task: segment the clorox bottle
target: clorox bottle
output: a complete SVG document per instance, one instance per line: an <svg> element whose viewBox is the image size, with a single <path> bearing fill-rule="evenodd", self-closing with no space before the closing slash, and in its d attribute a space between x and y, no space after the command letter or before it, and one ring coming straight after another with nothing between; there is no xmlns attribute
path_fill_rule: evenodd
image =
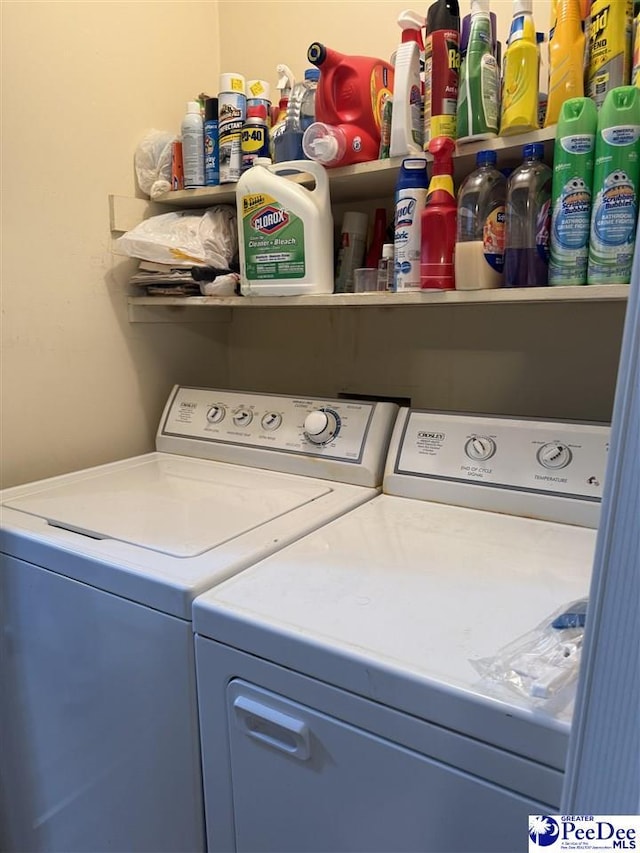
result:
<svg viewBox="0 0 640 853"><path fill-rule="evenodd" d="M236 195L242 294L248 296L287 296L332 293L334 288L333 273L333 229L328 180L324 166L305 160L272 164L268 158L260 158L238 181ZM283 176L283 172L311 173L315 181L315 188L309 189Z"/></svg>

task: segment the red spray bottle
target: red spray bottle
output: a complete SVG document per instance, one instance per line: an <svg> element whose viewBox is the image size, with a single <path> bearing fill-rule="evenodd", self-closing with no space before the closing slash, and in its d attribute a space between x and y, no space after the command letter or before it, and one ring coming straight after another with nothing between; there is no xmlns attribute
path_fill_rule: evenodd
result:
<svg viewBox="0 0 640 853"><path fill-rule="evenodd" d="M436 0L427 11L425 54L424 140L424 150L428 150L429 141L439 136L447 136L455 139L459 71L460 67L459 39L460 17L458 0Z"/></svg>
<svg viewBox="0 0 640 853"><path fill-rule="evenodd" d="M309 61L321 70L315 101L316 122L308 127L303 138L303 149L306 156L328 167L340 166L377 159L379 154L382 111L385 100L390 97L393 90L394 72L393 66L382 60L369 57L343 55L316 42L309 47L307 55Z"/></svg>
<svg viewBox="0 0 640 853"><path fill-rule="evenodd" d="M429 152L434 156L434 165L425 208L422 213L421 222L421 251L420 284L421 289L455 289L454 258L456 237L457 205L453 182L453 163L452 156L456 144L449 137L441 136L430 141Z"/></svg>

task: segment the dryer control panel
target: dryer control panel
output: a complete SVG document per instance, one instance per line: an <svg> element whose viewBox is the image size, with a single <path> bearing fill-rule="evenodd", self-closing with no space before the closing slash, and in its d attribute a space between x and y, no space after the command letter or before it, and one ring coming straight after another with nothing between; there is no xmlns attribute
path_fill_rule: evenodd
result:
<svg viewBox="0 0 640 853"><path fill-rule="evenodd" d="M539 517L549 517L555 502L546 500L544 516L534 507L543 505L536 497L573 500L581 503L599 504L602 494L609 442L610 428L606 425L572 422L556 422L498 417L469 416L407 409L405 417L400 417L385 478L385 491L444 502Z"/></svg>
<svg viewBox="0 0 640 853"><path fill-rule="evenodd" d="M245 464L351 482L351 477L336 475L339 466L375 465L379 486L392 428L399 408L391 403L305 397L176 386L165 408L157 434L156 447L161 451ZM318 467L319 460L335 464L332 473L323 473L325 469ZM284 456L300 460L286 462Z"/></svg>

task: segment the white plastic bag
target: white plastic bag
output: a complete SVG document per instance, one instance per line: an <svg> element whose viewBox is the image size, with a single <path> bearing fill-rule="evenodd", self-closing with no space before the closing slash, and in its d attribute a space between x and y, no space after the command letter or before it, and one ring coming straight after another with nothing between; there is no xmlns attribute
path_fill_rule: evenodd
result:
<svg viewBox="0 0 640 853"><path fill-rule="evenodd" d="M143 260L166 264L176 267L209 266L219 269L229 269L238 249L238 242L235 208L229 205L218 205L204 210L189 210L162 214L145 220L116 240L114 244L114 252Z"/></svg>
<svg viewBox="0 0 640 853"><path fill-rule="evenodd" d="M137 181L141 190L153 199L171 190L171 166L172 144L176 137L173 133L152 129L147 132L136 148L134 159Z"/></svg>

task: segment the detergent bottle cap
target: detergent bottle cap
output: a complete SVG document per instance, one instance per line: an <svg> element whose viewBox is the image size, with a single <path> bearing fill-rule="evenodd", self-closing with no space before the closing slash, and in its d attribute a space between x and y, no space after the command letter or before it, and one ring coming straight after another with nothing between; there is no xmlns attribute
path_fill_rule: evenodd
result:
<svg viewBox="0 0 640 853"><path fill-rule="evenodd" d="M272 161L270 157L256 157L253 163L253 166L260 166L267 167L272 165Z"/></svg>
<svg viewBox="0 0 640 853"><path fill-rule="evenodd" d="M440 136L432 139L429 143L429 152L434 156L433 176L440 175L453 175L453 152L455 148L455 143L450 137Z"/></svg>
<svg viewBox="0 0 640 853"><path fill-rule="evenodd" d="M346 146L344 135L339 128L320 122L313 122L305 131L302 142L304 153L308 158L324 164L332 163L343 156Z"/></svg>
<svg viewBox="0 0 640 853"><path fill-rule="evenodd" d="M489 14L490 10L490 0L472 0L471 5L471 11L472 15L475 13L485 13Z"/></svg>
<svg viewBox="0 0 640 853"><path fill-rule="evenodd" d="M304 73L304 79L311 81L318 81L320 77L320 70L317 68L307 68Z"/></svg>

